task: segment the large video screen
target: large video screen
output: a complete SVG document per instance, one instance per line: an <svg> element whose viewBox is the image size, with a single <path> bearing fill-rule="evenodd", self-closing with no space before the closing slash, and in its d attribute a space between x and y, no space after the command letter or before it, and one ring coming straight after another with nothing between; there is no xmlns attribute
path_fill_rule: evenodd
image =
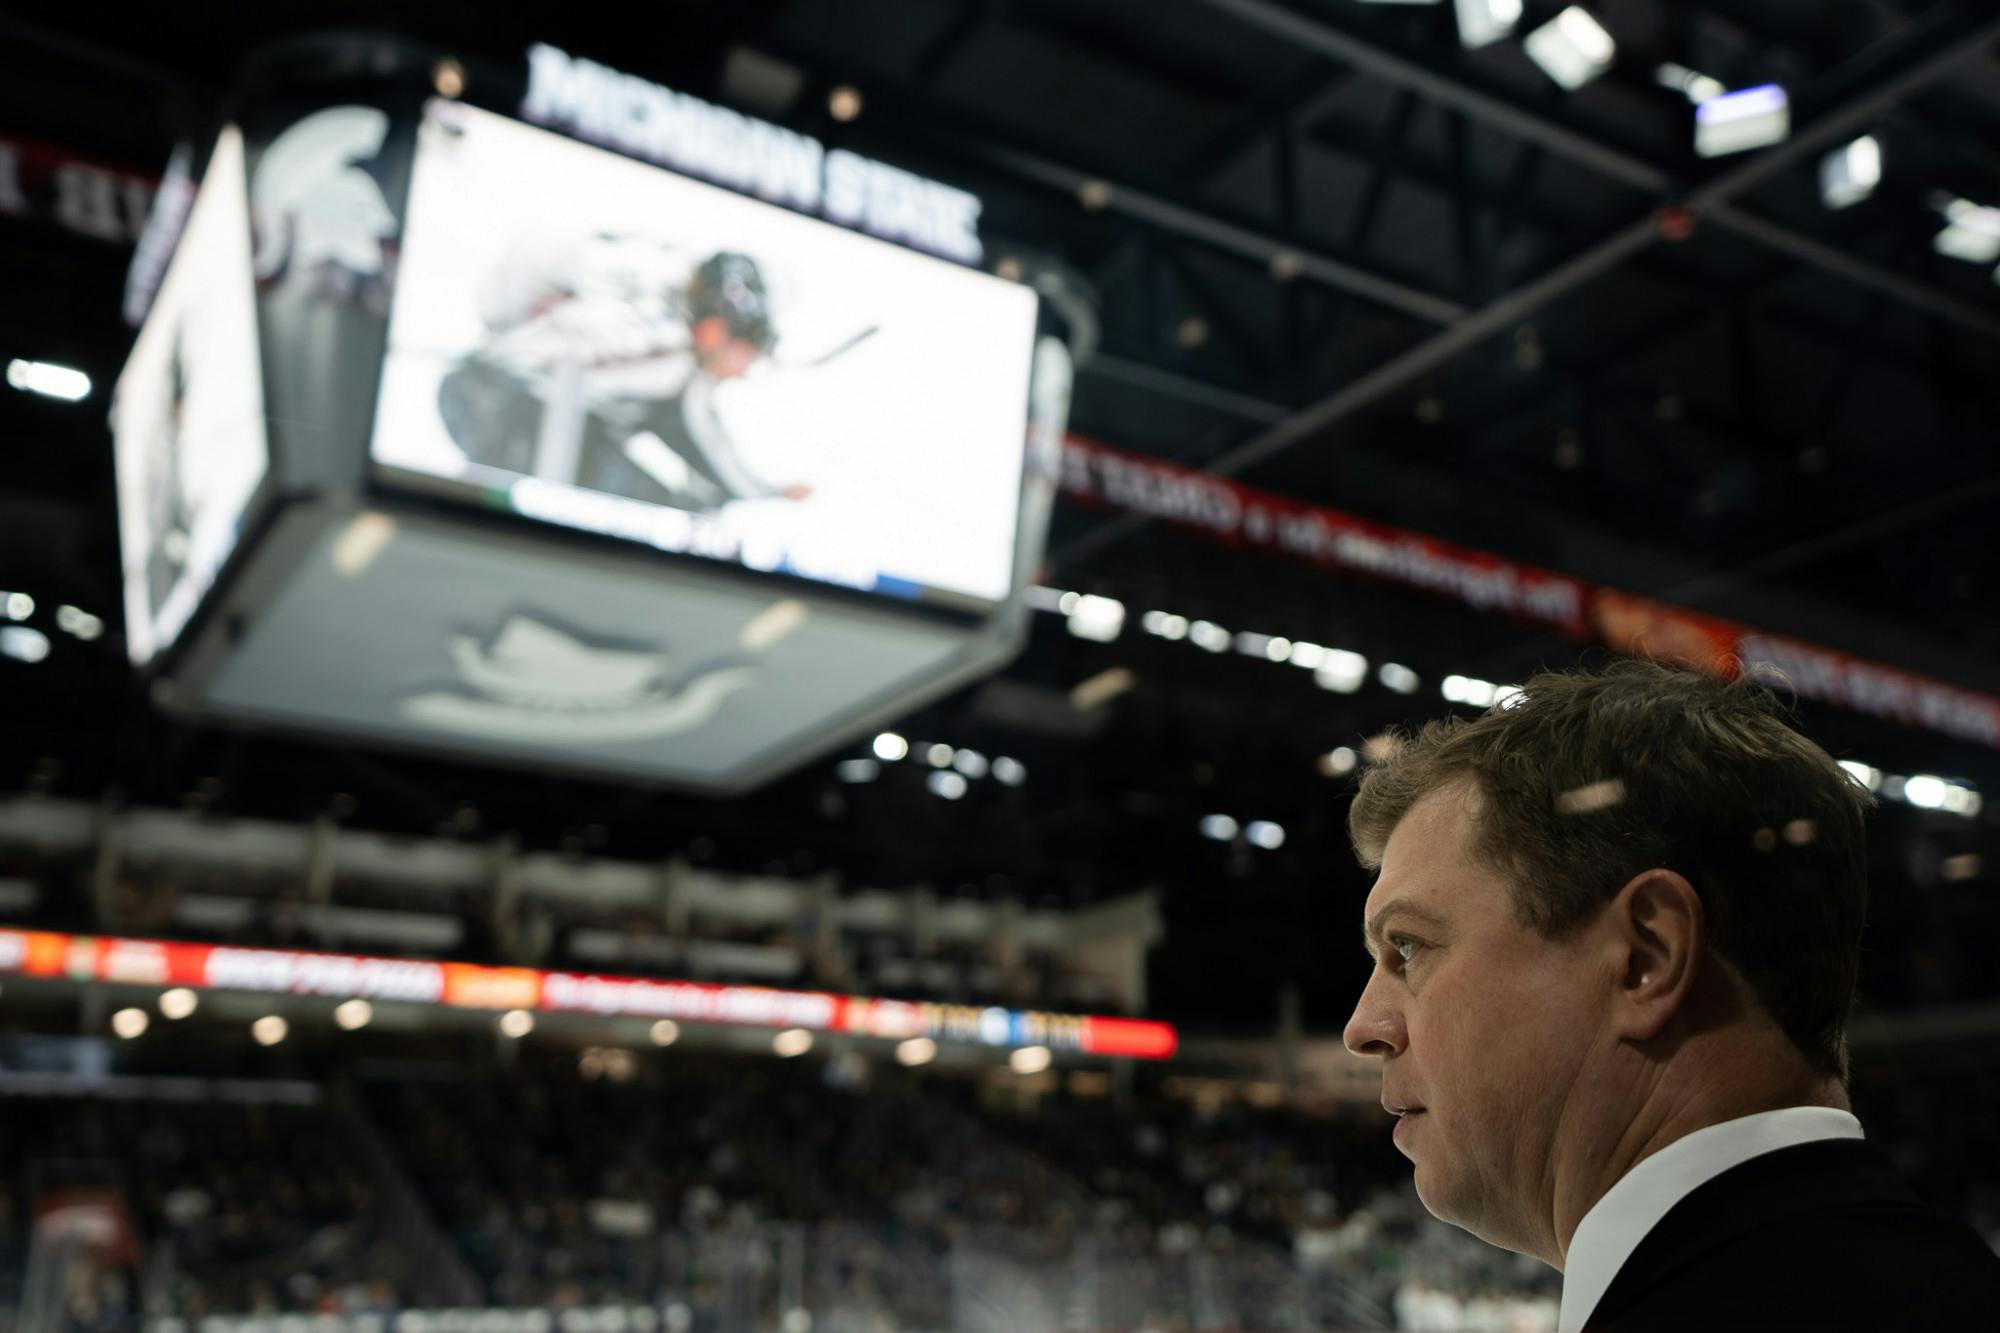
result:
<svg viewBox="0 0 2000 1333"><path fill-rule="evenodd" d="M112 414L127 641L130 659L142 665L173 644L234 549L250 500L269 467L257 339L244 154L241 136L232 126L221 134L177 249L116 386Z"/></svg>
<svg viewBox="0 0 2000 1333"><path fill-rule="evenodd" d="M458 103L433 102L420 132L372 450L389 479L420 478L530 517L710 557L894 595L1001 601L1011 589L1037 302L1029 289Z"/></svg>

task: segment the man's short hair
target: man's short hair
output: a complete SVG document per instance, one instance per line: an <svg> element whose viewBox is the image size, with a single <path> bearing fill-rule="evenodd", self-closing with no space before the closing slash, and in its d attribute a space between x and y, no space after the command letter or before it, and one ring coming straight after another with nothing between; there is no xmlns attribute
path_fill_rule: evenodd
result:
<svg viewBox="0 0 2000 1333"><path fill-rule="evenodd" d="M1362 865L1378 870L1390 834L1414 804L1436 791L1468 780L1480 796L1473 848L1507 876L1518 922L1551 939L1571 933L1644 869L1667 868L1686 876L1702 898L1709 948L1735 968L1816 1072L1848 1081L1846 1025L1854 1002L1866 901L1864 813L1874 800L1825 751L1788 725L1770 689L1744 676L1730 682L1695 670L1621 660L1611 665L1533 677L1519 694L1474 720L1455 718L1425 724L1364 776L1349 815L1350 836Z"/></svg>

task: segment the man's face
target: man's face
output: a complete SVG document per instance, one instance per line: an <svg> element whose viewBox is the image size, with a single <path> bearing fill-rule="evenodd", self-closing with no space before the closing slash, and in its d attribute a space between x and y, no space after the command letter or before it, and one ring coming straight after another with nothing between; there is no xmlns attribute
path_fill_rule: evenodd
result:
<svg viewBox="0 0 2000 1333"><path fill-rule="evenodd" d="M742 377L762 354L755 344L730 332L727 322L722 317L710 315L696 323L692 331L694 348L702 368L718 380L730 380Z"/></svg>
<svg viewBox="0 0 2000 1333"><path fill-rule="evenodd" d="M1598 1024L1603 997L1580 946L1549 942L1516 921L1504 876L1471 849L1480 797L1468 784L1438 790L1417 803L1396 827L1385 849L1381 874L1365 905L1364 921L1380 928L1378 963L1344 1032L1350 1051L1383 1057L1383 1099L1424 1110L1404 1117L1395 1130L1396 1147L1413 1161L1418 1195L1430 1213L1505 1248L1541 1255L1547 1246L1555 1187L1553 1151Z"/></svg>

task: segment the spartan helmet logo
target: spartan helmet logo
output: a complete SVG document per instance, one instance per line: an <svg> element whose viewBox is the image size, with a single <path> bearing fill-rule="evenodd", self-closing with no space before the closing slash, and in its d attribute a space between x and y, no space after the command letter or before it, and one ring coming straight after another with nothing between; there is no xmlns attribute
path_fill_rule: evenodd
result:
<svg viewBox="0 0 2000 1333"><path fill-rule="evenodd" d="M307 273L322 263L333 263L361 277L380 275L384 264L383 242L393 236L397 221L374 178L357 164L380 153L389 129L388 113L372 107L342 106L317 112L291 126L264 150L250 187L256 238L253 260L257 279L270 282L289 269Z"/></svg>
<svg viewBox="0 0 2000 1333"><path fill-rule="evenodd" d="M399 706L406 717L435 728L489 738L548 743L596 744L650 740L692 731L708 723L730 696L754 684L759 671L747 655L730 655L683 667L662 647L593 643L527 611L510 614L491 637L455 634L448 645L460 681L404 698Z"/></svg>

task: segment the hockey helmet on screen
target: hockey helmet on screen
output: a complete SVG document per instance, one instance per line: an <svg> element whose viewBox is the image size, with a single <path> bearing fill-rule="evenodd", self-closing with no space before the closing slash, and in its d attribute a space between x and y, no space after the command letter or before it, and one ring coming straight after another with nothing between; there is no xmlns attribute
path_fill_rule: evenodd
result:
<svg viewBox="0 0 2000 1333"><path fill-rule="evenodd" d="M709 257L696 268L682 296L690 325L711 317L723 318L732 336L747 341L761 352L768 352L777 340L771 317L769 294L757 261L744 253L723 251Z"/></svg>

